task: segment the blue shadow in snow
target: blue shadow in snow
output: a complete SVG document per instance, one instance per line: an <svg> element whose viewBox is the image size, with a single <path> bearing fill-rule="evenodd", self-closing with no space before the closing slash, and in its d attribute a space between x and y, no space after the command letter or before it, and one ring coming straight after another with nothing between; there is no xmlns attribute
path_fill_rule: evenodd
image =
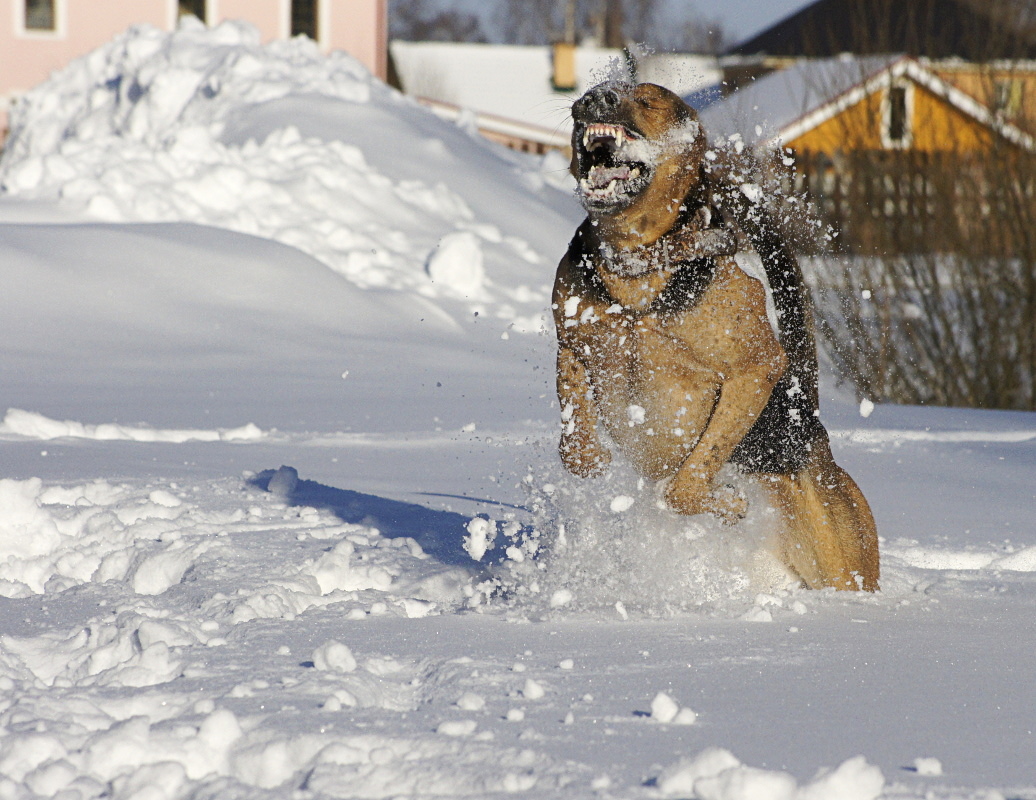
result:
<svg viewBox="0 0 1036 800"><path fill-rule="evenodd" d="M453 512L429 509L419 505L328 486L309 480L299 480L294 468L282 466L279 470L264 470L248 481L249 485L276 495L291 505L311 507L330 511L345 523L362 524L377 528L383 536L390 538L409 537L417 541L426 553L444 564L468 567L482 566L471 558L463 548L463 540L470 517Z"/></svg>

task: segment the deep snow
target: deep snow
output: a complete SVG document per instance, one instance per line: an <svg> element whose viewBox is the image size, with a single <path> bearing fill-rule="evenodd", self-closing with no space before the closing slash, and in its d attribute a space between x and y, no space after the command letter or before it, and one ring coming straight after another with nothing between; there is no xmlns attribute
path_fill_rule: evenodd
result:
<svg viewBox="0 0 1036 800"><path fill-rule="evenodd" d="M554 189L560 164L515 157L435 118L376 83L346 56L321 57L302 40L261 47L253 30L228 23L210 32L189 25L173 35L138 28L54 77L19 107L0 171L0 359L0 797L537 797L863 800L867 798L1036 798L1036 697L1031 672L1036 606L1036 419L1030 414L878 406L869 416L825 378L823 411L838 456L869 496L883 537L883 591L874 597L773 589L752 574L758 518L734 530L654 509L651 491L620 465L607 479L585 483L564 475L554 453L553 340L544 328L552 269L580 215L571 194Z"/></svg>

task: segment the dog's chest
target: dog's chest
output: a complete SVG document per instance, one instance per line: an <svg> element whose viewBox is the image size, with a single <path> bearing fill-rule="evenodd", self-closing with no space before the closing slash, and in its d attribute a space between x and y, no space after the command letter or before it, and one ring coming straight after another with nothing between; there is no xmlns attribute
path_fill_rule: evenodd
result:
<svg viewBox="0 0 1036 800"><path fill-rule="evenodd" d="M694 331L693 309L675 316L651 309L651 303L628 306L609 298L601 299L573 294L566 299L563 326L559 336L565 344L576 352L599 383L636 381L650 373L668 372L673 369L685 373L695 362L693 337L688 337L688 331Z"/></svg>

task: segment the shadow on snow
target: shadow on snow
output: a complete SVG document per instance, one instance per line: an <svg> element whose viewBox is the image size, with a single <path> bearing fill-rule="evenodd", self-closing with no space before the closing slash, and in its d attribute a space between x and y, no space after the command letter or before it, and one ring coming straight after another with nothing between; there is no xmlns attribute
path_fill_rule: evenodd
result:
<svg viewBox="0 0 1036 800"><path fill-rule="evenodd" d="M290 505L311 507L330 511L344 522L374 527L387 538L410 537L417 541L425 552L444 564L467 567L479 566L463 548L463 540L470 517L454 512L429 509L419 505L324 485L314 481L299 479L294 468L282 466L279 470L263 470L248 481L249 485L278 496Z"/></svg>

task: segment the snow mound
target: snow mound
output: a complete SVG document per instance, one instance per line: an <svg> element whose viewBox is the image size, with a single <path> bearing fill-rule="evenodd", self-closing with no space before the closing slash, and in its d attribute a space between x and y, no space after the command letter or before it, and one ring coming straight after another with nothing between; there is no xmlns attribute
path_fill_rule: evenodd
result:
<svg viewBox="0 0 1036 800"><path fill-rule="evenodd" d="M405 617L419 617L462 602L460 587L468 577L463 570L446 568L429 560L418 543L410 538L385 539L375 528L343 522L331 513L287 505L273 493L263 493L256 504L198 502L194 492L178 494L165 487L144 489L100 481L85 485L45 487L39 477L21 481L0 479L0 596L15 597L58 593L79 585L119 581L135 596L158 596L179 586L190 573L194 581L218 562L221 573L239 572L246 582L229 599L213 588L206 617L238 624L254 619L291 618L309 609L342 603L346 613L364 616L373 607ZM263 531L263 546L257 554L249 551L248 539ZM285 555L262 568L257 560L283 550Z"/></svg>
<svg viewBox="0 0 1036 800"><path fill-rule="evenodd" d="M325 57L306 37L260 45L258 32L246 23L227 21L210 30L187 17L173 34L140 25L58 72L14 107L9 144L0 163L0 191L25 200L54 200L103 221L196 222L272 239L303 250L358 286L414 291L426 296L482 300L491 281L483 264L483 247L492 247L491 264L501 275L544 260L523 237L536 214L556 216L542 201L558 203L564 196L544 185L531 158L523 162L416 107L370 76L359 63L340 51ZM479 184L464 175L473 153L487 179ZM391 154L412 160L404 170L378 155L389 142ZM500 205L488 202L494 182Z"/></svg>

